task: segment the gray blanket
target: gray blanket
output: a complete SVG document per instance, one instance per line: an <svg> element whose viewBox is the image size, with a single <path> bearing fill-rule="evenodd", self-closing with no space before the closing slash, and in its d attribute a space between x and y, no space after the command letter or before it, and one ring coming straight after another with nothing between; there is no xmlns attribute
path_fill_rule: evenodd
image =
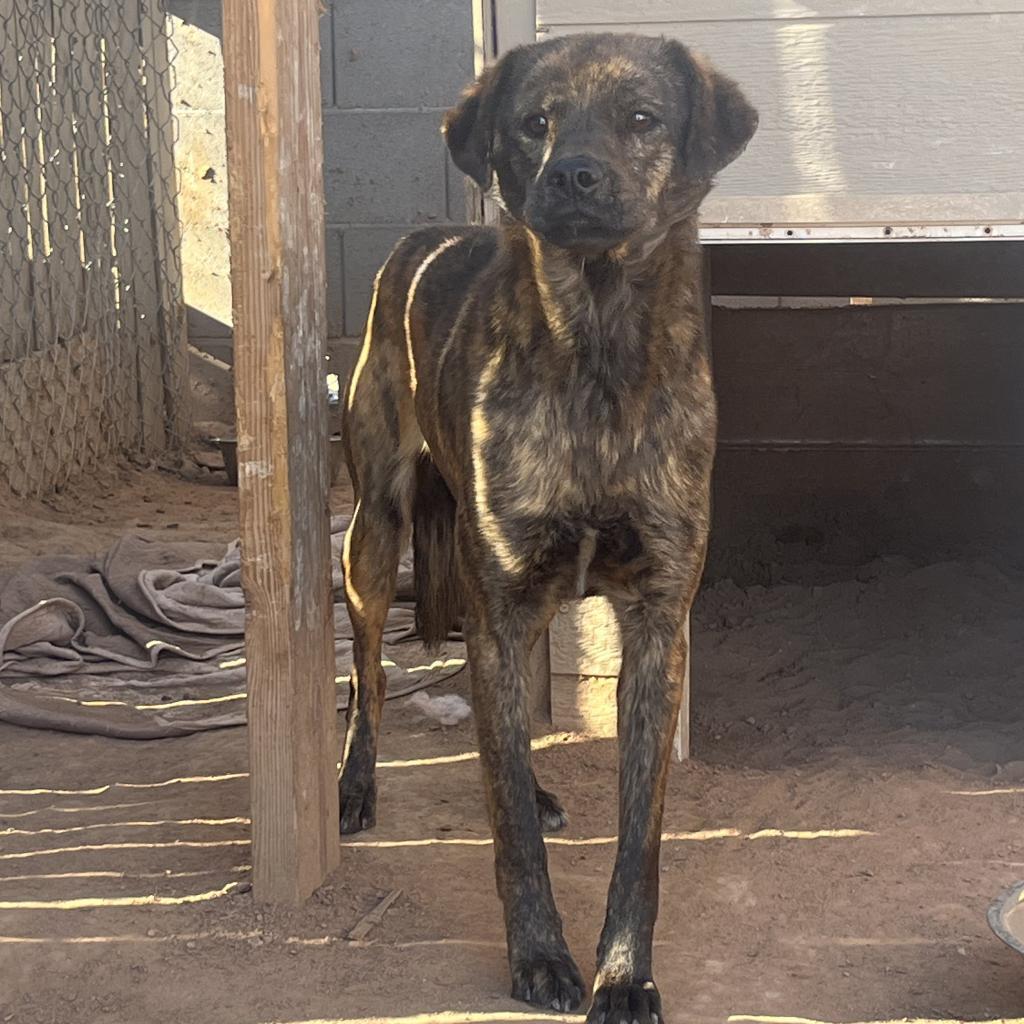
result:
<svg viewBox="0 0 1024 1024"><path fill-rule="evenodd" d="M242 724L246 721L245 665L243 640L245 607L241 586L238 541L228 547L192 542L157 542L129 534L99 557L57 556L40 559L0 579L0 720L22 725L130 738L155 738ZM411 564L407 555L400 569L399 594L386 622L384 663L391 697L408 694L454 674L465 664L462 644L450 643L441 655L428 656L415 637L411 599ZM337 701L339 709L347 706L352 630L344 604L340 551L348 517L335 517L331 522Z"/></svg>

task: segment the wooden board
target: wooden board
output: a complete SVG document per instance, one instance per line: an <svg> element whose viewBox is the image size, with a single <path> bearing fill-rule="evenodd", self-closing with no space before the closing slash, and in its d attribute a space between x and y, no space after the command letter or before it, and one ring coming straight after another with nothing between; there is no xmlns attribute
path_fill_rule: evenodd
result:
<svg viewBox="0 0 1024 1024"><path fill-rule="evenodd" d="M691 635L691 620L688 614L684 626L684 633L688 649L688 653L684 671L684 676L682 700L677 720L677 725L673 748L677 760L681 761L690 759L691 753L691 674L692 658Z"/></svg>
<svg viewBox="0 0 1024 1024"><path fill-rule="evenodd" d="M737 445L790 448L993 447L1024 444L1024 415L1019 382L1024 374L1024 304L963 303L947 305L863 306L829 309L715 310L716 386L719 402L719 449Z"/></svg>
<svg viewBox="0 0 1024 1024"><path fill-rule="evenodd" d="M982 242L846 243L834 243L825 247L795 242L767 247L759 243L709 246L714 294L719 296L958 297L1024 298L1024 243L994 239Z"/></svg>
<svg viewBox="0 0 1024 1024"><path fill-rule="evenodd" d="M247 601L246 649L248 681L254 892L258 899L296 903L308 896L338 862L337 749L327 487L327 407L323 364L326 329L319 34L316 5L302 0L226 0L224 34L240 502L243 582Z"/></svg>
<svg viewBox="0 0 1024 1024"><path fill-rule="evenodd" d="M549 732L552 724L550 651L549 634L546 629L537 640L531 653L529 685L527 699L532 729L535 734L541 735Z"/></svg>

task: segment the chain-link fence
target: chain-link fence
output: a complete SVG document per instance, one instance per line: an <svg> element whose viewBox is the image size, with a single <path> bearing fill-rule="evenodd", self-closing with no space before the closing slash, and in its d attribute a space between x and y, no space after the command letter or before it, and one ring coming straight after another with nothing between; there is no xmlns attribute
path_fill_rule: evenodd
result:
<svg viewBox="0 0 1024 1024"><path fill-rule="evenodd" d="M169 38L160 0L0 0L0 482L19 494L42 494L62 487L84 471L121 452L159 453L181 446L187 431L188 380L173 150Z"/></svg>

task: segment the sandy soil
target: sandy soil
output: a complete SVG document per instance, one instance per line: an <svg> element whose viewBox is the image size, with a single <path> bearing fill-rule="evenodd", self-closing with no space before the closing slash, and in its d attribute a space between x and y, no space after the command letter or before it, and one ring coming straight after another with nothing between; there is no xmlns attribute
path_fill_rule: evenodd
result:
<svg viewBox="0 0 1024 1024"><path fill-rule="evenodd" d="M1024 964L988 932L984 911L997 892L1024 876L1024 703L1019 699L1024 581L983 562L917 566L893 560L866 565L825 586L738 587L723 580L706 587L695 619L695 761L673 767L667 811L656 969L670 1021L726 1022L797 1016L815 1021L990 1020L1024 1014ZM205 898L246 875L248 802L244 729L140 744L0 727L0 1021L57 1024L259 1024L325 1021L514 1021L546 1019L507 997L508 980L471 722L443 728L403 701L389 704L382 737L380 826L343 844L341 869L305 908L293 912L260 908L249 894ZM0 567L47 551L100 549L126 528L228 540L235 531L234 497L215 474L189 481L153 472L116 475L71 500L0 506ZM537 773L568 804L570 827L548 844L552 875L570 945L590 973L614 848L615 742L559 733L539 743ZM350 943L342 937L385 893L403 893L365 942ZM468 696L464 677L445 688Z"/></svg>

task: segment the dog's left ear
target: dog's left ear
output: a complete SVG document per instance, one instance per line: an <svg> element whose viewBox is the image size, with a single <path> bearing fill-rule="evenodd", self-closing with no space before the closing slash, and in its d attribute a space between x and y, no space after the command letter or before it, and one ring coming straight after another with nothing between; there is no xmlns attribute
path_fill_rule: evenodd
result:
<svg viewBox="0 0 1024 1024"><path fill-rule="evenodd" d="M490 186L493 171L492 160L497 113L501 98L509 92L508 86L521 61L523 47L519 47L510 51L495 64L486 68L464 94L460 104L447 112L443 120L442 131L453 160L457 167L485 189Z"/></svg>
<svg viewBox="0 0 1024 1024"><path fill-rule="evenodd" d="M688 117L681 148L685 173L694 179L709 180L741 154L752 137L758 125L758 113L748 102L737 84L730 78L714 69L703 57L677 42L669 40L666 44L671 62L681 74L688 112Z"/></svg>

